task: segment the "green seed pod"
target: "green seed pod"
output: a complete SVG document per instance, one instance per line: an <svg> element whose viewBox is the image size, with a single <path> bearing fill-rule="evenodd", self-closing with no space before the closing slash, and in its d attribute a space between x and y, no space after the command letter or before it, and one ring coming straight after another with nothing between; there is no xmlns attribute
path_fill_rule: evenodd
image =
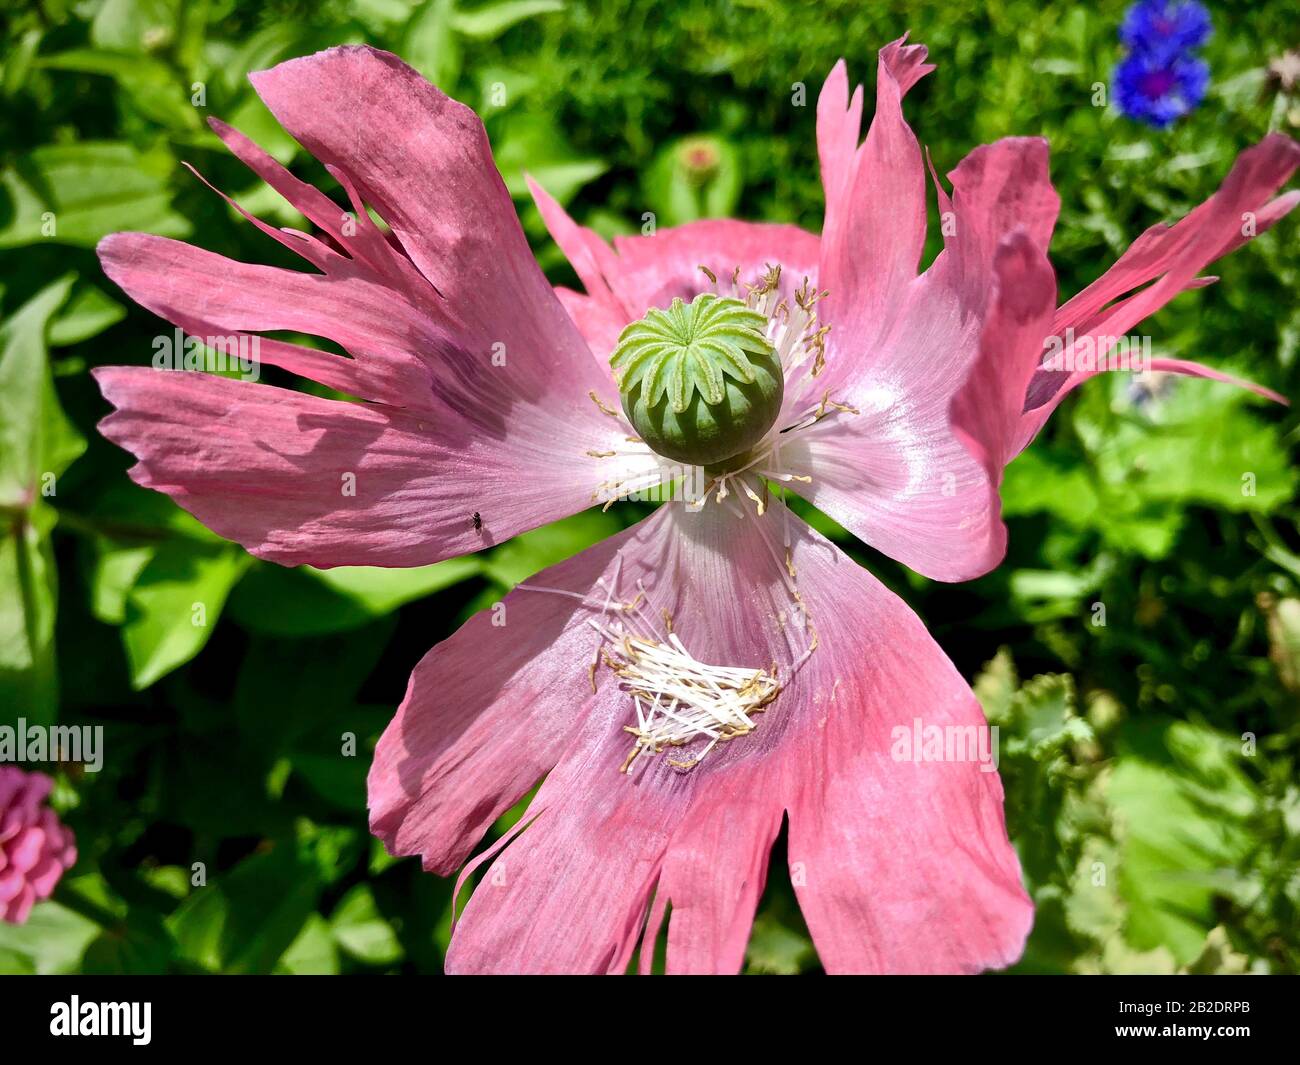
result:
<svg viewBox="0 0 1300 1065"><path fill-rule="evenodd" d="M738 300L704 293L688 304L675 297L668 310L654 309L624 329L609 362L619 376L623 410L643 440L656 452L675 461L700 465L716 464L740 454L760 441L775 421L781 407L784 383L781 363L766 335L766 318Z"/></svg>

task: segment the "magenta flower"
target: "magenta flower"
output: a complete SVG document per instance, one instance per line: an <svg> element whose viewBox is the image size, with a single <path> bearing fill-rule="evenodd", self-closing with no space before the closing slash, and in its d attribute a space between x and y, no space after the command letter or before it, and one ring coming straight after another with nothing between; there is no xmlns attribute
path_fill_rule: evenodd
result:
<svg viewBox="0 0 1300 1065"><path fill-rule="evenodd" d="M1056 209L1041 140L1010 140L976 150L954 173L951 238L934 266L916 276L925 232L926 172L900 100L930 68L924 47L896 42L881 51L875 120L859 145L862 99L838 64L821 95L817 136L828 208L822 238L790 226L707 221L606 245L534 188L543 215L588 291L553 293L532 259L477 118L385 52L337 48L251 76L272 113L338 180L352 203L347 214L225 124L212 125L229 147L323 231L320 238L253 223L317 268L313 274L242 264L163 238L119 233L100 245L105 271L138 301L198 337L297 329L340 343L351 359L262 338L262 360L366 401L349 403L206 375L117 367L96 374L115 411L100 428L140 460L131 472L258 556L286 564L412 566L476 550L553 519L675 479L699 491L522 585L426 654L377 750L369 781L371 828L395 854L421 854L426 870L464 876L492 861L457 926L446 962L450 971L623 972L640 943L642 969L666 920L669 971L731 971L740 968L773 841L788 818L791 877L823 964L830 971L979 971L1018 959L1033 916L1003 823L1001 786L991 765L974 757L900 757L897 738L917 725L974 742L985 723L971 691L904 602L784 507L783 490L795 489L870 544L934 579L965 580L996 566L1005 548L996 485L1022 423L1020 407L964 414L987 323L1020 321L1006 263L1045 249ZM1139 241L1083 322L1148 272L1161 293L1191 285L1184 268L1229 250L1218 209L1177 241ZM520 824L466 867L485 830L542 780ZM1230 199L1262 210L1270 170ZM1035 407L1050 407L1075 381L1071 376Z"/></svg>
<svg viewBox="0 0 1300 1065"><path fill-rule="evenodd" d="M0 766L0 919L13 924L25 923L35 903L49 898L60 878L77 861L73 834L45 803L53 784L52 778L40 773L28 773L11 766Z"/></svg>

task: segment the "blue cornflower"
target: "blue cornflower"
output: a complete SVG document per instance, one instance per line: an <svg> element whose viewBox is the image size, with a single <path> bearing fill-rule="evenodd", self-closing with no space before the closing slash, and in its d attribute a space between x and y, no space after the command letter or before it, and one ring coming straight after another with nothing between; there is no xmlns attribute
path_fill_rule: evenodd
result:
<svg viewBox="0 0 1300 1065"><path fill-rule="evenodd" d="M1163 130L1196 107L1205 96L1209 81L1209 66L1203 59L1186 52L1154 54L1134 50L1119 63L1114 76L1116 100L1121 111L1128 117Z"/></svg>
<svg viewBox="0 0 1300 1065"><path fill-rule="evenodd" d="M1212 30L1210 15L1205 7L1195 0L1141 0L1129 9L1120 30L1120 39L1131 51L1166 56L1203 45L1210 37Z"/></svg>
<svg viewBox="0 0 1300 1065"><path fill-rule="evenodd" d="M1209 80L1209 67L1193 50L1208 41L1212 28L1209 13L1197 0L1140 0L1128 10L1119 37L1129 51L1114 72L1115 97L1121 111L1128 117L1163 130L1197 106L1205 96Z"/></svg>

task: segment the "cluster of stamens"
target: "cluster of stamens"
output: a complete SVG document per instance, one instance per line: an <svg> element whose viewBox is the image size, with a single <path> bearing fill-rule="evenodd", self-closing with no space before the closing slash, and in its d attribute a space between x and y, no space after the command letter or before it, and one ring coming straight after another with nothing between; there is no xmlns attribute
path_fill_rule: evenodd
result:
<svg viewBox="0 0 1300 1065"><path fill-rule="evenodd" d="M631 697L635 722L623 725L633 742L619 770L628 775L647 757L673 750L683 751L682 757L667 759L671 767L683 771L692 769L719 745L755 731L758 716L777 699L785 683L775 662L763 668L716 665L695 657L674 629L673 617L663 608L657 625L650 615L648 591L642 581L637 582L637 593L624 601L616 593L622 562L619 558L611 581L600 578L597 585L606 592L601 602L578 593L530 584L517 585L522 590L567 596L598 612L585 623L599 635L595 657L588 669L592 692L598 691L597 674L602 666L614 673L621 689ZM817 637L796 590L794 618L805 646L788 671L791 678L816 649ZM793 568L787 556L787 564L793 588Z"/></svg>
<svg viewBox="0 0 1300 1065"><path fill-rule="evenodd" d="M780 691L775 663L767 669L717 666L694 659L676 634L669 632L666 642L601 628L608 645L601 652L603 662L620 680L625 691L632 697L637 724L623 726L635 739L620 771L631 772L641 754L660 754L669 748L682 747L702 739L705 746L686 761L669 758L669 764L680 769L692 768L719 744L755 730L754 715L761 713Z"/></svg>

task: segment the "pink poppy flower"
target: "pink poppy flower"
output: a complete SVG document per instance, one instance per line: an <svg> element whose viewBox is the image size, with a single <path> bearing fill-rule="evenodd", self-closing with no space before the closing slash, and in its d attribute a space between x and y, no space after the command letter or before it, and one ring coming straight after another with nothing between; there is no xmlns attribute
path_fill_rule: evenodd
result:
<svg viewBox="0 0 1300 1065"><path fill-rule="evenodd" d="M35 903L49 898L60 878L77 861L73 835L45 803L53 784L52 778L40 773L29 773L12 766L0 766L0 919L13 924L25 924Z"/></svg>
<svg viewBox="0 0 1300 1065"><path fill-rule="evenodd" d="M449 971L618 972L667 925L667 967L674 973L739 969L775 838L788 818L790 874L822 962L829 971L979 971L1018 959L1033 916L1004 827L1000 781L978 758L899 758L896 738L918 719L944 736L975 737L985 724L971 691L907 605L783 506L782 490L794 488L873 546L937 580L965 580L996 566L1006 546L990 457L1007 431L950 419L989 322L1012 314L1011 293L996 298L1009 248L1044 247L1056 211L1041 140L1009 140L976 151L954 173L956 230L938 261L919 278L927 183L919 145L901 116L901 97L930 69L924 47L896 42L881 51L875 120L859 145L862 99L838 64L821 95L816 128L828 209L822 238L792 227L712 220L606 245L534 188L543 215L588 292L552 292L532 259L478 119L390 55L360 46L334 49L251 76L271 112L338 180L352 203L347 215L231 128L212 123L225 144L323 231L320 238L251 222L317 268L313 274L240 264L164 238L119 233L100 245L105 271L139 302L199 337L298 329L339 343L351 359L262 338L261 360L365 400L349 403L201 374L118 367L96 371L114 411L100 428L140 460L131 472L258 556L285 564L417 566L481 548L548 521L676 478L701 489L609 540L537 575L426 654L376 752L369 780L371 828L395 854L420 854L427 870L464 877L491 861L453 934ZM466 867L485 830L542 779L520 824ZM1141 267L1164 274L1163 257L1150 254Z"/></svg>

